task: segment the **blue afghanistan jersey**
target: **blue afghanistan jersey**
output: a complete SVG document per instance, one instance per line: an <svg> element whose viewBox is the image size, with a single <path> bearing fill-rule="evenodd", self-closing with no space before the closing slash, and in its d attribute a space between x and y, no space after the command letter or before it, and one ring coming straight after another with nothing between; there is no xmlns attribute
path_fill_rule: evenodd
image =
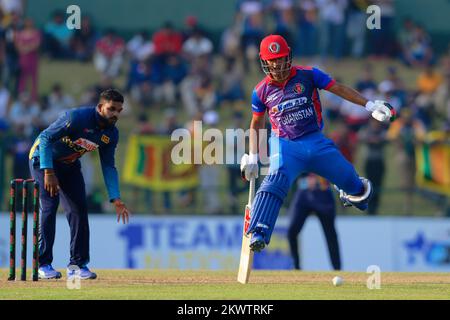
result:
<svg viewBox="0 0 450 320"><path fill-rule="evenodd" d="M288 79L283 83L274 82L267 76L257 85L253 91L252 98L252 109L254 114L262 115L267 111L272 127L272 132L281 138L294 139L316 131L320 131L323 127L322 109L318 89L329 89L336 81L319 69L311 67L302 67L298 66L292 68Z"/></svg>
<svg viewBox="0 0 450 320"><path fill-rule="evenodd" d="M118 130L114 125L103 129L99 127L100 117L95 107L83 107L69 110L63 114L37 137L30 151L29 155L30 159L36 158L41 169L53 168L54 161L63 164L70 164L76 161L87 152L90 152L98 149L99 151L104 180L111 200L120 198L118 175L115 165L115 151L118 141Z"/></svg>

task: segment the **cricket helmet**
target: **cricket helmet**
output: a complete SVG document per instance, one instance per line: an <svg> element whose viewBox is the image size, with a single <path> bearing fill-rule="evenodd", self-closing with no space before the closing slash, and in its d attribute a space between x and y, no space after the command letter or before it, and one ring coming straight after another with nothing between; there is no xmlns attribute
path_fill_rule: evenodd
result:
<svg viewBox="0 0 450 320"><path fill-rule="evenodd" d="M278 78L283 75L285 75L290 71L292 63L292 54L291 50L286 41L282 36L278 35L269 35L262 40L260 44L260 51L259 55L262 68L265 74L272 78ZM277 67L269 67L269 60L279 59L280 58L284 58Z"/></svg>

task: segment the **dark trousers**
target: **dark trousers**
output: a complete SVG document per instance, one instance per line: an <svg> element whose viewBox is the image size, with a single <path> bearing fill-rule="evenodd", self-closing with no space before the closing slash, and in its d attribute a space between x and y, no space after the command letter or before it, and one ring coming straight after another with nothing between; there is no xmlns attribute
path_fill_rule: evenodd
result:
<svg viewBox="0 0 450 320"><path fill-rule="evenodd" d="M332 265L335 270L341 270L341 264L340 253L335 224L336 211L335 208L334 198L331 190L306 190L298 189L288 210L290 221L288 228L288 239L291 255L296 269L300 269L298 242L297 238L304 224L307 217L312 213L316 213L322 226L325 236Z"/></svg>
<svg viewBox="0 0 450 320"><path fill-rule="evenodd" d="M373 160L367 160L365 167L366 177L371 181L373 189L372 197L371 197L368 208L368 215L376 215L379 206L380 198L380 193L382 185L385 169L384 161L382 159L378 160L377 158Z"/></svg>
<svg viewBox="0 0 450 320"><path fill-rule="evenodd" d="M69 165L54 163L54 168L56 176L59 182L59 195L51 197L44 187L44 170L40 170L38 166L34 167L31 160L30 165L30 170L34 179L39 182L40 200L40 228L39 251L39 265L51 264L53 260L53 246L55 238L56 220L56 215L60 200L60 198L70 227L70 265L76 265L81 267L89 262L89 230L86 195L84 179L81 172L81 166L79 161Z"/></svg>

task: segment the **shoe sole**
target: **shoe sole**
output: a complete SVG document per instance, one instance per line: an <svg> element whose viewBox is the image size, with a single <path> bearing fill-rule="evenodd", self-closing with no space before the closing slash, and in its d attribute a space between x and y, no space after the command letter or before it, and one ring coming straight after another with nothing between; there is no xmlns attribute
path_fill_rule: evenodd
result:
<svg viewBox="0 0 450 320"><path fill-rule="evenodd" d="M59 279L62 278L62 275L58 275L54 277L43 277L39 275L38 278L38 279L43 280Z"/></svg>
<svg viewBox="0 0 450 320"><path fill-rule="evenodd" d="M250 244L250 249L255 252L259 252L263 250L265 247L265 246L264 242L259 241L255 241L257 242Z"/></svg>

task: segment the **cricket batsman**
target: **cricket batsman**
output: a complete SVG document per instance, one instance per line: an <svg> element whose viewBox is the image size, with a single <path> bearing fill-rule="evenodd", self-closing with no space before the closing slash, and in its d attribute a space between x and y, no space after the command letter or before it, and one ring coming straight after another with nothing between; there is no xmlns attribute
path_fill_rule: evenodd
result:
<svg viewBox="0 0 450 320"><path fill-rule="evenodd" d="M270 35L261 40L259 53L262 68L266 76L255 88L252 95L252 108L253 114L250 126L249 155L245 154L241 160L241 172L246 181L259 176L258 160L259 130L265 128L265 115L267 111L272 127L272 135L269 140L270 152L270 160L269 173L263 181L255 196L252 206L251 219L247 233L252 235L249 247L256 252L261 251L269 243L280 208L292 184L300 174L310 172L321 176L337 186L340 191L340 198L346 206L352 205L361 210L366 210L372 190L370 181L358 175L351 163L346 160L332 141L323 135L321 131L323 127L322 109L318 90L327 90L355 104L360 105L370 112L376 120L384 122L395 119L395 110L385 101L369 101L356 91L342 84L338 83L327 74L317 68L304 66L292 66L292 52L285 39L278 35Z"/></svg>
<svg viewBox="0 0 450 320"><path fill-rule="evenodd" d="M69 279L74 276L84 279L94 279L98 276L87 267L89 260L89 230L87 205L84 180L79 159L84 154L98 149L104 179L110 200L116 208L118 222L122 219L123 223L127 223L130 214L125 204L121 201L120 197L118 173L115 167L115 151L118 141L119 134L115 124L123 108L124 97L117 90L109 89L102 92L97 106L85 107L68 110L38 136L30 151L30 170L33 177L39 184L41 217L39 259L39 279L61 278L61 273L52 268L53 252L53 246L55 238L56 214L60 199L64 208L70 228L70 260L67 270L67 275Z"/></svg>

